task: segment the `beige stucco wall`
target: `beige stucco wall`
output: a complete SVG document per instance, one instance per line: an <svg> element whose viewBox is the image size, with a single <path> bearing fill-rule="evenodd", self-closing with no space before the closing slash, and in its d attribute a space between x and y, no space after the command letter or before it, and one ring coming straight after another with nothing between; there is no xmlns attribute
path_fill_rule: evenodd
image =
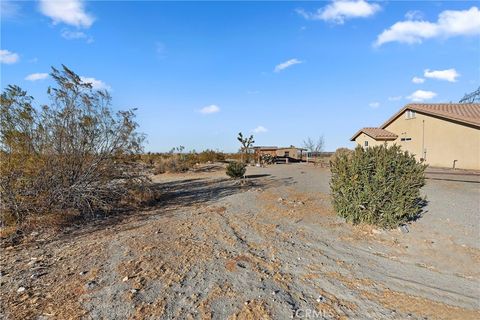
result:
<svg viewBox="0 0 480 320"><path fill-rule="evenodd" d="M281 149L277 149L276 151L276 155L281 157L285 156L285 152L289 152L289 157L297 159L300 159L300 150L295 148L283 148Z"/></svg>
<svg viewBox="0 0 480 320"><path fill-rule="evenodd" d="M415 154L417 159L425 157L427 163L432 166L451 168L455 159L456 161L456 168L480 170L480 129L471 127L446 120L422 114L417 112L415 118L411 119L406 119L404 114L400 115L397 119L387 126L385 129L398 135L398 137L394 142L402 146L403 149ZM401 138L411 138L411 141L401 141ZM424 149L424 154L422 151L422 145Z"/></svg>
<svg viewBox="0 0 480 320"><path fill-rule="evenodd" d="M355 140L355 142L363 147L365 147L365 141L368 141L368 147L370 147L378 145L382 145L386 142L381 140L376 140L362 132ZM389 143L388 141L387 144Z"/></svg>
<svg viewBox="0 0 480 320"><path fill-rule="evenodd" d="M405 119L405 114L400 116L385 128L385 129L398 135L396 142L404 149L415 154L418 159L425 158L427 163L432 166L450 168L453 166L453 161L457 159L455 167L459 169L469 169L480 170L480 129L464 125L454 122L422 114L417 112L415 118L411 119ZM412 138L412 141L401 141L402 137ZM422 146L424 149L422 153Z"/></svg>

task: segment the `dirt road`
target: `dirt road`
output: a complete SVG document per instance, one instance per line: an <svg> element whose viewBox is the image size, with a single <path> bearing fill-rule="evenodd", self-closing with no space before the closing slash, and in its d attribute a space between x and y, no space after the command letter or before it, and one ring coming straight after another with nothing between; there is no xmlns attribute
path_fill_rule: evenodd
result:
<svg viewBox="0 0 480 320"><path fill-rule="evenodd" d="M219 171L157 176L155 180L165 193L152 210L133 214L121 219L109 219L68 233L51 240L44 240L39 235L32 244L3 249L1 272L2 319L64 319L73 318L96 319L263 319L315 318L340 319L480 319L480 266L479 185L474 183L429 180L424 190L429 202L424 217L408 226L408 234L397 230L385 231L366 226L351 226L335 216L331 209L328 191L329 170L301 164L248 169L248 184L242 186L225 178L223 171Z"/></svg>

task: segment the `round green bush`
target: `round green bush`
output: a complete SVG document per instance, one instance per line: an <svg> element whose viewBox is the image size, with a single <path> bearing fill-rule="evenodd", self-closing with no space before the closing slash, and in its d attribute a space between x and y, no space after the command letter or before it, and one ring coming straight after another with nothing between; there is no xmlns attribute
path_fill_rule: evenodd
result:
<svg viewBox="0 0 480 320"><path fill-rule="evenodd" d="M236 179L238 178L242 178L245 174L246 170L246 166L244 163L238 162L230 162L227 167L226 170L226 174L232 178Z"/></svg>
<svg viewBox="0 0 480 320"><path fill-rule="evenodd" d="M400 146L394 145L389 147L383 145L366 148L358 147L351 153L338 153L331 162L331 171L332 175L330 185L334 208L338 215L355 224L362 223L374 224L386 228L395 227L407 221L414 219L420 215L425 202L420 195L420 189L425 184L424 172L427 165L417 162L412 154L401 150Z"/></svg>

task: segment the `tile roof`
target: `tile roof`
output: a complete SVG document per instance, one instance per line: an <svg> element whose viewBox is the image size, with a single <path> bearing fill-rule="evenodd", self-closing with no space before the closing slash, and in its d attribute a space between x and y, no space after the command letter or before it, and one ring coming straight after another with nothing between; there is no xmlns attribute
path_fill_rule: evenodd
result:
<svg viewBox="0 0 480 320"><path fill-rule="evenodd" d="M413 110L421 113L439 117L450 120L457 121L461 123L473 125L480 128L480 104L478 103L469 104L451 103L426 104L416 103L411 103L413 104L408 104L384 123L381 127L382 129L386 127L406 110Z"/></svg>
<svg viewBox="0 0 480 320"><path fill-rule="evenodd" d="M398 136L395 134L382 128L366 127L367 128L363 128L356 133L351 139L351 141L354 141L357 137L359 134L364 133L369 136L376 140L395 140Z"/></svg>

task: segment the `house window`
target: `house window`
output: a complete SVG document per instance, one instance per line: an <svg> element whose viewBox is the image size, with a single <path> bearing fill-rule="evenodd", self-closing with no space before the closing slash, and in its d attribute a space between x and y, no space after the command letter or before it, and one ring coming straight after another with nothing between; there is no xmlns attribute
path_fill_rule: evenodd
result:
<svg viewBox="0 0 480 320"><path fill-rule="evenodd" d="M285 157L289 157L290 155L289 151L285 151L284 155Z"/></svg>
<svg viewBox="0 0 480 320"><path fill-rule="evenodd" d="M405 114L406 119L411 119L415 118L416 114L416 112L411 110L407 110Z"/></svg>
<svg viewBox="0 0 480 320"><path fill-rule="evenodd" d="M401 141L410 141L413 139L409 138L401 138Z"/></svg>
<svg viewBox="0 0 480 320"><path fill-rule="evenodd" d="M368 141L365 141L364 144L365 147L368 147Z"/></svg>

